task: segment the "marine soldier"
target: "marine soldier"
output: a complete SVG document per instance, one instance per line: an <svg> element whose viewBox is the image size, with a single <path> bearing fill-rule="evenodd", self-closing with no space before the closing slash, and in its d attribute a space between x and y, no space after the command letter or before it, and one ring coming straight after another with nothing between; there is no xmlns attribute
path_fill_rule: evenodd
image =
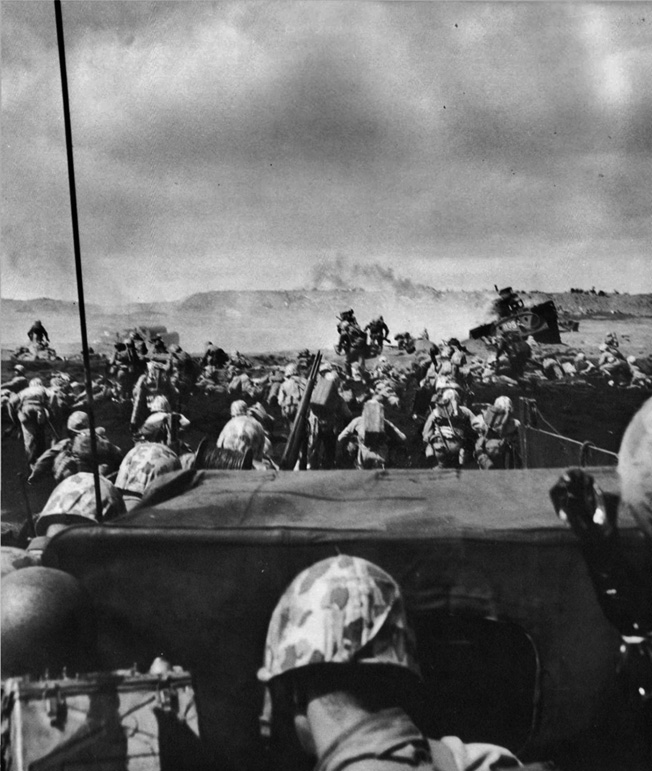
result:
<svg viewBox="0 0 652 771"><path fill-rule="evenodd" d="M153 481L165 473L181 470L182 466L180 459L175 452L164 444L149 442L138 442L133 449L129 451L121 463L115 483L116 488L122 493L127 511L129 511L137 505Z"/></svg>
<svg viewBox="0 0 652 771"><path fill-rule="evenodd" d="M343 447L352 442L358 447L355 456L355 468L360 469L383 469L387 467L391 445L406 443L407 437L396 426L384 417L384 411L379 397L375 393L363 409L363 414L353 419L338 436L338 443ZM365 413L371 413L374 407L379 415L379 430L372 433L369 429L369 422Z"/></svg>
<svg viewBox="0 0 652 771"><path fill-rule="evenodd" d="M279 407L283 416L290 425L295 418L304 392L306 388L306 380L299 375L298 368L295 363L291 363L286 366L284 373L285 377L279 388L277 399Z"/></svg>
<svg viewBox="0 0 652 771"><path fill-rule="evenodd" d="M512 468L520 465L518 457L518 443L520 422L513 417L513 404L511 399L505 395L496 398L493 405L485 410L483 414L472 421L473 426L479 435L475 445L475 457L480 469Z"/></svg>
<svg viewBox="0 0 652 771"><path fill-rule="evenodd" d="M160 395L165 396L171 405L176 406L178 399L178 392L170 381L168 370L156 362L148 362L147 367L147 372L138 379L133 394L133 406L130 424L132 433L136 433L150 413L150 405L155 396Z"/></svg>
<svg viewBox="0 0 652 771"><path fill-rule="evenodd" d="M211 341L207 341L205 348L205 352L201 362L202 367L212 366L219 369L224 367L229 362L229 356L224 350L215 345Z"/></svg>
<svg viewBox="0 0 652 771"><path fill-rule="evenodd" d="M27 335L32 344L36 344L40 347L44 347L49 346L50 342L49 336L46 330L43 326L41 320L36 320L28 332Z"/></svg>
<svg viewBox="0 0 652 771"><path fill-rule="evenodd" d="M24 366L20 364L16 364L13 368L14 373L14 377L10 380L2 384L2 390L6 390L17 393L29 386L29 382L25 375L25 370Z"/></svg>
<svg viewBox="0 0 652 771"><path fill-rule="evenodd" d="M390 341L389 335L390 331L384 320L382 315L369 322L364 330L369 332L369 336L372 343L376 348L378 353L382 353L384 341Z"/></svg>
<svg viewBox="0 0 652 771"><path fill-rule="evenodd" d="M457 391L449 388L440 393L436 393L432 398L433 408L423 428L422 435L425 446L425 453L427 460L438 468L458 468L465 464L467 449L473 437L472 423L473 413L459 403L459 397Z"/></svg>
<svg viewBox="0 0 652 771"><path fill-rule="evenodd" d="M59 482L75 473L79 470L77 460L72 453L72 446L74 438L84 430L89 429L89 421L87 413L80 411L75 411L67 419L67 429L68 437L60 440L42 454L37 460L27 481L31 485L47 474L52 473L55 481Z"/></svg>
<svg viewBox="0 0 652 771"><path fill-rule="evenodd" d="M267 688L261 727L267 739L296 735L304 752L313 758L318 771L398 771L406 768L434 771L484 771L520 765L508 750L494 745L462 743L456 736L437 741L426 738L416 726L413 717L423 693L414 637L406 619L404 598L396 581L381 568L359 557L341 555L320 561L298 575L283 594L272 615L267 634L263 665L257 675Z"/></svg>
<svg viewBox="0 0 652 771"><path fill-rule="evenodd" d="M49 420L50 398L40 378L34 378L29 381L29 386L19 393L16 408L18 420L22 430L26 457L30 468L45 450L48 424Z"/></svg>

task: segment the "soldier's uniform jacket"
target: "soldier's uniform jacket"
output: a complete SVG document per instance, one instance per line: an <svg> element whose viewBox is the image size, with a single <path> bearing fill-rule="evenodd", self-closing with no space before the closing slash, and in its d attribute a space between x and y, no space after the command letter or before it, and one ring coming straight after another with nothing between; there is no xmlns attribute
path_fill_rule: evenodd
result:
<svg viewBox="0 0 652 771"><path fill-rule="evenodd" d="M400 707L384 710L361 721L352 727L331 745L321 757L314 771L397 771L408 768L420 771L492 771L520 766L517 760L507 749L489 744L465 744L456 737L445 737L439 741L426 739Z"/></svg>
<svg viewBox="0 0 652 771"><path fill-rule="evenodd" d="M139 428L149 415L149 406L154 397L158 395L165 396L173 407L177 404L179 394L176 388L172 385L166 372L162 371L141 375L134 388L133 395L133 408L130 423Z"/></svg>
<svg viewBox="0 0 652 771"><path fill-rule="evenodd" d="M278 396L278 404L284 416L289 419L293 418L299 406L301 399L306 387L306 381L298 375L293 375L285 378L279 389Z"/></svg>
<svg viewBox="0 0 652 771"><path fill-rule="evenodd" d="M422 435L423 439L426 444L435 443L445 443L445 440L452 439L456 439L462 441L471 435L471 422L475 417L472 412L463 406L457 407L457 415L448 417L439 407L435 407L429 416L423 429Z"/></svg>

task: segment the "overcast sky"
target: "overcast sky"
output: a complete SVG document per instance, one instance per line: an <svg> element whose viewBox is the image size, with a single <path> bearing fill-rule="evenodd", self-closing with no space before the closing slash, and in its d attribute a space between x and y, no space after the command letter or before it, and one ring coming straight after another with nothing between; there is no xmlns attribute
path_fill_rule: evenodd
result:
<svg viewBox="0 0 652 771"><path fill-rule="evenodd" d="M348 268L362 262L441 288L486 288L497 284L553 291L575 286L652 292L652 4L369 2L148 2L79 0L63 3L82 251L87 298L97 302L174 299L209 289L300 288L331 274L346 278ZM53 2L2 2L2 96L3 296L76 298L59 67Z"/></svg>

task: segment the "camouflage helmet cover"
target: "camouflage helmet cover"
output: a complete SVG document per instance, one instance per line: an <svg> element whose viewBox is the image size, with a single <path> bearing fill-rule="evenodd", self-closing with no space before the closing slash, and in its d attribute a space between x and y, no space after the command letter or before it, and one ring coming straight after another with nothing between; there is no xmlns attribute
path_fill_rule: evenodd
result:
<svg viewBox="0 0 652 771"><path fill-rule="evenodd" d="M35 525L36 535L44 535L51 524L72 524L79 521L88 524L97 523L94 481L93 474L89 472L78 472L62 481L54 490L50 496ZM99 476L100 484L103 519L111 518L125 512L125 506L121 495L111 482L104 477Z"/></svg>
<svg viewBox="0 0 652 771"><path fill-rule="evenodd" d="M272 615L267 635L263 666L258 672L259 681L266 682L289 671L315 664L382 664L402 667L419 676L412 633L407 623L400 588L394 579L377 566L361 558L341 555L316 563L298 575L283 594Z"/></svg>
<svg viewBox="0 0 652 771"><path fill-rule="evenodd" d="M89 418L87 413L79 410L78 410L71 413L67 421L67 430L70 432L79 432L89 428Z"/></svg>
<svg viewBox="0 0 652 771"><path fill-rule="evenodd" d="M164 444L152 442L139 442L125 457L121 463L115 483L116 487L122 490L142 495L150 483L159 476L165 473L181 469L181 464L177 454Z"/></svg>

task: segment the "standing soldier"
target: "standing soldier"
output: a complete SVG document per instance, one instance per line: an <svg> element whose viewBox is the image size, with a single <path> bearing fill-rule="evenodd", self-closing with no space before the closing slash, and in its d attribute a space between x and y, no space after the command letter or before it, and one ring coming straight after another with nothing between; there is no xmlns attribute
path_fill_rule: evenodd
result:
<svg viewBox="0 0 652 771"><path fill-rule="evenodd" d="M335 468L337 448L337 438L342 428L351 420L352 414L339 391L340 381L329 361L322 361L319 372L320 376L313 391L308 419L309 431L307 458L309 468L327 470Z"/></svg>
<svg viewBox="0 0 652 771"><path fill-rule="evenodd" d="M33 345L36 345L43 348L50 345L49 335L43 326L40 320L36 320L28 332L27 335Z"/></svg>
<svg viewBox="0 0 652 771"><path fill-rule="evenodd" d="M432 397L433 408L425 423L422 434L425 445L425 455L429 462L437 468L459 468L464 464L466 457L466 450L471 441L473 433L471 421L474 417L472 412L459 404L458 392L450 388Z"/></svg>
<svg viewBox="0 0 652 771"><path fill-rule="evenodd" d="M520 422L513 417L513 402L508 396L499 396L495 401L493 405L486 409L482 415L474 419L473 424L479 436L475 446L475 455L479 468L484 470L519 467L518 454L518 443Z"/></svg>
<svg viewBox="0 0 652 771"><path fill-rule="evenodd" d="M381 353L383 349L383 345L385 341L390 341L389 336L390 332L384 320L382 315L377 318L372 320L365 328L365 331L369 330L370 342L376 346L377 353Z"/></svg>
<svg viewBox="0 0 652 771"><path fill-rule="evenodd" d="M150 405L155 396L160 395L165 396L173 407L176 407L178 399L178 392L171 383L168 372L165 368L153 362L147 362L147 372L139 378L134 389L133 398L133 407L130 424L132 433L136 433L150 413Z"/></svg>
<svg viewBox="0 0 652 771"><path fill-rule="evenodd" d="M115 400L121 404L130 400L133 388L137 379L135 361L137 357L134 347L127 344L131 341L124 341L113 344L115 349L109 364L109 372L113 376L115 384Z"/></svg>
<svg viewBox="0 0 652 771"><path fill-rule="evenodd" d="M285 369L285 378L279 389L278 396L278 404L285 419L291 425L296 416L301 399L306 388L306 381L298 373L298 366L294 363L289 363Z"/></svg>

